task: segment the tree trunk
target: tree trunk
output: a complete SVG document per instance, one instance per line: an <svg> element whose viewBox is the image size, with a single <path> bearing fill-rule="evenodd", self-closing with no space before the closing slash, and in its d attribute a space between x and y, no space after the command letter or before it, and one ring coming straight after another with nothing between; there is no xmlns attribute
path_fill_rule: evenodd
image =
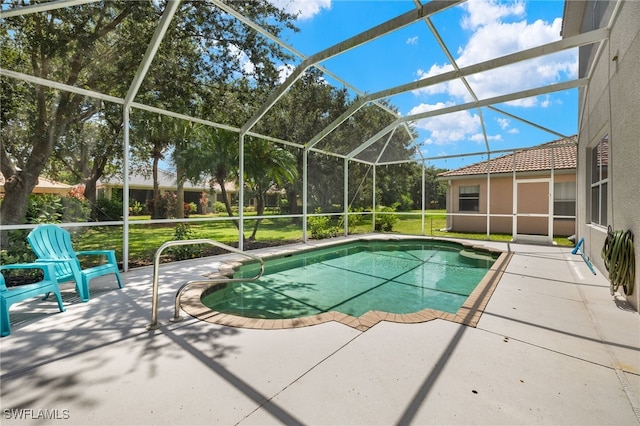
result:
<svg viewBox="0 0 640 426"><path fill-rule="evenodd" d="M256 208L257 216L261 216L264 214L265 206L265 192L259 191L256 198ZM255 241L255 237L259 226L262 219L256 219L251 236L249 238L250 241Z"/></svg>
<svg viewBox="0 0 640 426"><path fill-rule="evenodd" d="M6 154L4 147L0 145L0 153L2 157L0 161L2 173L5 177L5 192L4 199L0 207L0 224L5 225L24 223L27 209L29 196L38 182L38 178L50 156L58 136L66 126L66 122L63 118L60 108L56 108L51 115L52 122L47 124L46 92L44 88L38 88L37 105L38 112L32 142L33 149L23 170L18 171L13 163Z"/></svg>
<svg viewBox="0 0 640 426"><path fill-rule="evenodd" d="M158 176L158 171L159 157L156 155L154 155L152 168L153 190L153 206L152 219L156 219L160 218L159 209L160 200L160 196Z"/></svg>
<svg viewBox="0 0 640 426"><path fill-rule="evenodd" d="M27 209L29 196L36 185L37 181L37 175L27 174L21 171L17 172L5 180L4 191L5 189L4 199L0 207L0 223L3 225L12 225L24 223Z"/></svg>
<svg viewBox="0 0 640 426"><path fill-rule="evenodd" d="M298 208L297 201L297 192L292 189L286 191L286 195L289 209L289 214L300 214L302 210ZM301 218L297 217L292 218L292 223L297 224L301 224Z"/></svg>
<svg viewBox="0 0 640 426"><path fill-rule="evenodd" d="M220 185L221 189L221 193L223 197L224 203L229 217L233 217L234 215L233 214L232 207L229 200L228 194L225 187L225 181L218 178L216 178L218 184ZM237 220L233 220L232 223L237 227L235 228L239 229L239 224Z"/></svg>
<svg viewBox="0 0 640 426"><path fill-rule="evenodd" d="M84 180L84 196L87 201L91 207L91 216L94 221L96 217L96 189L97 183L96 185L97 180L93 176Z"/></svg>
<svg viewBox="0 0 640 426"><path fill-rule="evenodd" d="M176 164L177 186L177 197L175 217L180 219L185 217L185 211L184 188L184 169L180 164Z"/></svg>

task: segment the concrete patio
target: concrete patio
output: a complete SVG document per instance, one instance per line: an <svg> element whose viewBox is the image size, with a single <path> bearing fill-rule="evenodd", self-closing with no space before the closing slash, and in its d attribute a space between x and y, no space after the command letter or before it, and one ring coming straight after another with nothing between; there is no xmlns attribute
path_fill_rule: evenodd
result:
<svg viewBox="0 0 640 426"><path fill-rule="evenodd" d="M379 425L400 424L494 424L640 425L640 316L620 299L610 295L608 281L600 270L594 276L579 255L572 255L569 248L489 242L479 244L514 253L476 328L439 319L417 324L402 324L383 321L364 332L336 322L292 329L262 330L236 328L190 319L171 324L174 291L186 280L200 278L218 265L216 258L162 265L160 269L160 330L146 331L151 316L152 268L137 268L123 274L125 288L119 291L110 276L92 281L92 299L81 304L69 283L62 286L67 312L58 313L54 301L32 300L12 307L12 334L0 340L2 424L153 425L240 424Z"/></svg>

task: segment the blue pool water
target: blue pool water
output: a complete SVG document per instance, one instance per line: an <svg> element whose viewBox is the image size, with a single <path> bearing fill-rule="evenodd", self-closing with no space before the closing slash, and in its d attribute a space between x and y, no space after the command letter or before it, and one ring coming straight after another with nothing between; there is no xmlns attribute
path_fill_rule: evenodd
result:
<svg viewBox="0 0 640 426"><path fill-rule="evenodd" d="M245 317L270 319L295 318L332 311L336 311L357 317L371 310L401 314L417 312L429 308L451 313L456 313L498 257L494 254L471 251L456 243L443 241L408 241L361 241L265 261L265 274L256 282L227 283L215 287L215 291L206 292L201 301L212 310ZM257 263L240 267L233 278L254 277L258 270Z"/></svg>

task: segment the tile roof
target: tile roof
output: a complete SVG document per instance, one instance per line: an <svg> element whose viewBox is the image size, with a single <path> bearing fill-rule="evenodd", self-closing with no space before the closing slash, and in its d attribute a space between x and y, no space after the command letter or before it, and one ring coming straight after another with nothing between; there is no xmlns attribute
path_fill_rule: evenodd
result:
<svg viewBox="0 0 640 426"><path fill-rule="evenodd" d="M457 169L439 173L437 177L448 177L478 175L487 173L487 165L489 164L491 174L508 173L513 173L514 161L516 172L527 172L551 170L552 166L552 150L553 152L553 166L554 170L568 169L576 169L577 165L577 135L569 137L560 139L510 154L495 158L491 160L477 163Z"/></svg>
<svg viewBox="0 0 640 426"><path fill-rule="evenodd" d="M44 177L40 176L36 185L36 189L41 189L40 193L41 192L47 192L47 190L70 190L73 186L48 179ZM5 177L0 173L0 191L4 191Z"/></svg>
<svg viewBox="0 0 640 426"><path fill-rule="evenodd" d="M162 190L175 190L177 177L176 173L168 170L160 169L158 171L159 188ZM129 185L136 188L153 188L153 181L150 176L146 176L140 173L134 172L130 174ZM200 182L196 184L190 181L186 181L183 186L187 190L195 190L208 191L210 187L209 182ZM112 177L114 176L98 180L98 188L104 187L105 185L122 186L123 182L120 177ZM225 182L225 190L232 192L236 191L236 184L233 182ZM215 182L213 187L216 192L220 192L220 185Z"/></svg>

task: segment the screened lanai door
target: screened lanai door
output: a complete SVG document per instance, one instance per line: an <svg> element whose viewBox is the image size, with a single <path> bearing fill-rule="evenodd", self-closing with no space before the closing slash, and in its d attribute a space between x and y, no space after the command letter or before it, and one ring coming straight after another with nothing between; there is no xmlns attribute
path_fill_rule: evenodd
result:
<svg viewBox="0 0 640 426"><path fill-rule="evenodd" d="M513 241L530 242L552 243L553 228L552 211L553 207L552 202L551 183L551 179L516 179L514 187L513 228Z"/></svg>

